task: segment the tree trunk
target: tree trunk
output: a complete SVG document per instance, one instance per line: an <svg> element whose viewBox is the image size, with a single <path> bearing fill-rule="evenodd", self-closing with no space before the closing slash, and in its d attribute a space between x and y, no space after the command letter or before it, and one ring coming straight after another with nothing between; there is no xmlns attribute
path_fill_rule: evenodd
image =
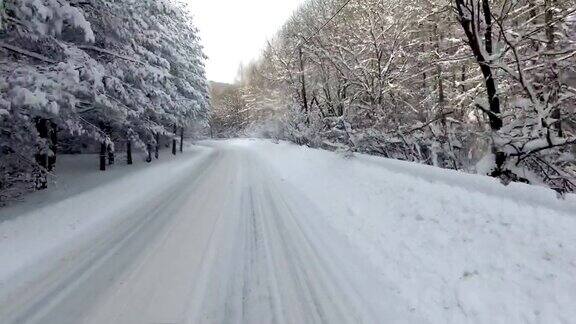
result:
<svg viewBox="0 0 576 324"><path fill-rule="evenodd" d="M101 142L100 157L100 171L105 171L106 169L106 160L107 146L105 142Z"/></svg>
<svg viewBox="0 0 576 324"><path fill-rule="evenodd" d="M554 12L556 5L556 0L545 0L545 7L546 43L546 51L552 52L556 49L555 42L555 31L556 33L554 22L555 17ZM556 121L554 125L556 129L558 137L564 137L561 118L562 118L560 105L557 105L551 113L551 117L555 119ZM558 69L553 57L549 57L551 68L553 71L557 72ZM557 103L557 95L553 92L549 95L551 95L550 103ZM551 83L558 87L557 82L546 82Z"/></svg>
<svg viewBox="0 0 576 324"><path fill-rule="evenodd" d="M152 148L151 144L147 144L147 149L148 155L146 161L147 163L151 163L152 161Z"/></svg>
<svg viewBox="0 0 576 324"><path fill-rule="evenodd" d="M112 150L112 145L109 144L107 147L108 163L109 165L113 165L115 162L115 153L113 149Z"/></svg>
<svg viewBox="0 0 576 324"><path fill-rule="evenodd" d="M132 165L133 164L132 151L132 145L131 140L128 140L127 145L127 163L128 165Z"/></svg>
<svg viewBox="0 0 576 324"><path fill-rule="evenodd" d="M437 81L438 91L438 102L440 109L440 113L443 114L443 107L445 102L444 81L443 71L441 63L437 63L436 66ZM440 43L441 41L441 36L438 31L438 27L436 25L434 28L435 47L437 53L441 53Z"/></svg>
<svg viewBox="0 0 576 324"><path fill-rule="evenodd" d="M458 16L458 20L468 40L469 45L479 66L485 81L486 90L489 108L481 107L484 112L488 115L490 128L495 135L503 126L503 121L500 115L501 111L499 98L497 92L497 87L489 60L493 53L492 16L489 0L477 0L475 5L469 1L461 0L454 0ZM495 169L490 176L501 178L505 172L504 168L507 157L505 153L493 142L492 151L496 158ZM474 15L470 16L470 12L480 15L480 1L482 5L482 12L484 20L484 33L482 36L480 31L482 27L480 23L480 19ZM484 43L484 50L480 49Z"/></svg>
<svg viewBox="0 0 576 324"><path fill-rule="evenodd" d="M556 2L556 0L545 0L545 7L546 13L545 11L546 38L547 42L546 43L546 50L550 51L554 50L555 46L555 34L554 17L554 13Z"/></svg>
<svg viewBox="0 0 576 324"><path fill-rule="evenodd" d="M500 103L497 91L496 83L491 68L487 59L483 57L481 63L481 69L486 81L486 85L489 103L489 107L491 112L490 117L490 123L492 130L497 131L501 129L503 125L503 122L500 116ZM492 18L489 0L482 0L484 16L486 27L484 38L486 51L489 56L493 55L492 32Z"/></svg>
<svg viewBox="0 0 576 324"><path fill-rule="evenodd" d="M496 132L502 128L503 124L500 114L500 103L497 91L497 86L493 76L492 69L488 61L480 47L483 42L484 44L486 53L491 56L493 52L492 36L492 18L489 0L482 0L482 9L484 16L485 26L485 31L483 36L484 42L481 41L480 28L475 21L468 16L468 12L474 10L468 7L468 3L463 0L455 0L458 13L458 19L467 37L469 45L474 55L484 77L489 105L488 111L484 111L488 114L491 129Z"/></svg>
<svg viewBox="0 0 576 324"><path fill-rule="evenodd" d="M155 136L156 143L155 148L155 159L159 159L159 155L160 139L160 134L158 133L156 133Z"/></svg>
<svg viewBox="0 0 576 324"><path fill-rule="evenodd" d="M57 144L58 142L57 125L51 121L49 121L49 128L50 126L49 133L49 145L50 153L48 159L48 163L47 167L48 171L53 171L55 167L57 159Z"/></svg>
<svg viewBox="0 0 576 324"><path fill-rule="evenodd" d="M184 136L184 127L182 127L180 131L180 148L179 148L181 153L183 152L183 148Z"/></svg>
<svg viewBox="0 0 576 324"><path fill-rule="evenodd" d="M464 65L462 65L461 72L461 82L462 92L465 93L467 89L466 90L466 86L464 82L466 81L466 66Z"/></svg>
<svg viewBox="0 0 576 324"><path fill-rule="evenodd" d="M529 18L535 26L536 25L538 24L538 20L533 18L537 18L538 13L536 5L535 0L528 0L529 16ZM537 40L533 38L530 42L532 47L534 51L539 51L539 44Z"/></svg>
<svg viewBox="0 0 576 324"><path fill-rule="evenodd" d="M173 135L172 146L172 154L175 155L177 154L177 138L176 140L177 132L177 127L178 126L174 125Z"/></svg>
<svg viewBox="0 0 576 324"><path fill-rule="evenodd" d="M48 167L49 145L47 142L49 138L49 120L42 118L36 118L36 128L38 132L40 138L45 140L44 145L40 147L35 157L37 162L42 168L47 169Z"/></svg>
<svg viewBox="0 0 576 324"><path fill-rule="evenodd" d="M36 118L35 121L36 128L38 132L40 138L44 140L43 144L35 155L35 159L38 165L36 172L35 187L38 190L43 190L48 188L47 172L51 170L49 170L51 163L50 152L52 148L51 144L52 140L50 130L51 123L48 119L40 118Z"/></svg>
<svg viewBox="0 0 576 324"><path fill-rule="evenodd" d="M308 125L310 121L309 116L309 110L307 96L306 83L304 71L305 71L305 65L303 57L302 45L299 48L299 57L300 75L301 87L302 105L306 118L306 124Z"/></svg>
<svg viewBox="0 0 576 324"><path fill-rule="evenodd" d="M437 73L438 93L438 103L440 107L440 113L443 113L443 107L445 102L444 81L443 73L442 68L440 64L438 64L436 68L437 69Z"/></svg>

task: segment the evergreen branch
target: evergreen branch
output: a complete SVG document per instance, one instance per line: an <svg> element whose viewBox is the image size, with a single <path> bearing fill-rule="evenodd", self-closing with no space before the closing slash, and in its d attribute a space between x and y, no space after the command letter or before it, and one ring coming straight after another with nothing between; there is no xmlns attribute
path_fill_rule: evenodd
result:
<svg viewBox="0 0 576 324"><path fill-rule="evenodd" d="M55 64L59 63L45 56L26 50L19 47L8 44L0 41L0 47L16 53L22 55L26 56L42 61L46 63Z"/></svg>

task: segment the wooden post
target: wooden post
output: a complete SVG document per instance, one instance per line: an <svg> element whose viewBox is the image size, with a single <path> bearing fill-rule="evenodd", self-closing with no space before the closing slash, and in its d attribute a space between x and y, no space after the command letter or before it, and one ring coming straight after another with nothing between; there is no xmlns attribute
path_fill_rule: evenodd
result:
<svg viewBox="0 0 576 324"><path fill-rule="evenodd" d="M180 131L180 150L181 154L183 152L183 148L184 134L184 127L182 127Z"/></svg>
<svg viewBox="0 0 576 324"><path fill-rule="evenodd" d="M128 140L127 145L127 163L128 165L132 165L133 164L132 153L132 147L131 140Z"/></svg>
<svg viewBox="0 0 576 324"><path fill-rule="evenodd" d="M47 167L48 171L53 171L55 167L57 158L57 144L58 140L57 135L57 125L51 121L49 121L49 148L52 154L48 156L48 160Z"/></svg>
<svg viewBox="0 0 576 324"><path fill-rule="evenodd" d="M178 126L174 125L173 137L172 144L172 154L175 155L177 154L177 150L176 148L177 142L176 138L177 134L177 127Z"/></svg>
<svg viewBox="0 0 576 324"><path fill-rule="evenodd" d="M155 158L158 159L159 159L159 153L160 139L160 135L161 134L157 133L155 135L156 144L155 149Z"/></svg>
<svg viewBox="0 0 576 324"><path fill-rule="evenodd" d="M108 164L111 165L113 165L115 162L115 155L114 150L113 150L111 145L109 144L107 147L108 160Z"/></svg>
<svg viewBox="0 0 576 324"><path fill-rule="evenodd" d="M100 171L105 171L106 169L106 156L107 146L105 142L101 142L100 157Z"/></svg>
<svg viewBox="0 0 576 324"><path fill-rule="evenodd" d="M146 161L147 163L151 163L152 161L152 148L151 144L147 144L147 149L148 155Z"/></svg>

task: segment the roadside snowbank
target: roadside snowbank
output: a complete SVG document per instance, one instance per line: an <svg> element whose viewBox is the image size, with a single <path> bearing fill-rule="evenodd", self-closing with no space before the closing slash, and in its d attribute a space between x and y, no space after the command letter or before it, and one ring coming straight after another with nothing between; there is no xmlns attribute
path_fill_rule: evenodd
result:
<svg viewBox="0 0 576 324"><path fill-rule="evenodd" d="M281 143L276 145L266 141L238 140L234 144L246 147L269 163L281 178L318 205L327 224L345 235L379 269L382 280L394 283L399 296L410 302L409 309L434 323L570 323L576 318L576 196L570 195L564 200L558 200L554 192L548 189L520 184L504 187L494 179L393 160L361 155L347 159L333 153Z"/></svg>

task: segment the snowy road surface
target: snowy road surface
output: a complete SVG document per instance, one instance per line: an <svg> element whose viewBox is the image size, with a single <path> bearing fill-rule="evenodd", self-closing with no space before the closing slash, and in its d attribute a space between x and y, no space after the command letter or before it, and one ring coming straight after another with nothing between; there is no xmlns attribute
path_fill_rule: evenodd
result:
<svg viewBox="0 0 576 324"><path fill-rule="evenodd" d="M222 323L233 322L256 323L326 323L389 322L393 319L412 318L395 308L390 291L371 276L374 270L319 221L319 215L313 204L280 179L267 166L240 147L221 145L183 172L168 188L123 216L124 220L76 250L64 256L58 265L9 298L0 309L2 323Z"/></svg>
<svg viewBox="0 0 576 324"><path fill-rule="evenodd" d="M179 158L139 169L128 175L54 200L0 211L0 261L0 323L438 323L568 323L574 314L573 304L576 281L574 196L560 203L546 190L523 186L504 188L490 179L368 157L347 160L330 153L255 141L212 142Z"/></svg>

